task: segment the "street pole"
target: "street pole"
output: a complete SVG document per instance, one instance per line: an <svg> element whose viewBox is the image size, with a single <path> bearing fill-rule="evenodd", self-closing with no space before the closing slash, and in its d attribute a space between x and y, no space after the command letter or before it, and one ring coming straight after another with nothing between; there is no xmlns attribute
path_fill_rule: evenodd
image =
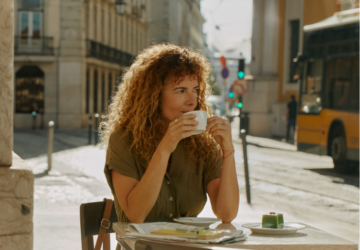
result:
<svg viewBox="0 0 360 250"><path fill-rule="evenodd" d="M95 141L95 145L97 145L98 141L98 130L97 132L98 124L99 114L96 113L95 116L95 131L94 129L95 133L94 135L95 137L94 136Z"/></svg>
<svg viewBox="0 0 360 250"><path fill-rule="evenodd" d="M92 117L93 116L89 115L89 120L88 124L89 128L88 133L88 143L90 146L91 142L92 138L91 139L92 135Z"/></svg>
<svg viewBox="0 0 360 250"><path fill-rule="evenodd" d="M54 122L52 121L51 120L48 124L48 158L48 166L47 171L48 173L51 169L52 165L52 158L53 146L54 128Z"/></svg>
<svg viewBox="0 0 360 250"><path fill-rule="evenodd" d="M241 129L242 131L241 119L242 111L240 108L239 113L239 138L242 138Z"/></svg>
<svg viewBox="0 0 360 250"><path fill-rule="evenodd" d="M225 113L226 118L228 119L227 108L227 93L228 95L227 90L227 79L225 78L223 78L223 106Z"/></svg>
<svg viewBox="0 0 360 250"><path fill-rule="evenodd" d="M248 164L247 149L246 134L246 130L242 129L240 132L242 141L243 152L244 166L245 175L246 191L246 195L248 204L251 204L250 186L249 175Z"/></svg>
<svg viewBox="0 0 360 250"><path fill-rule="evenodd" d="M36 120L37 112L36 111L32 111L32 119L33 117L32 125L32 129L35 130L36 128Z"/></svg>

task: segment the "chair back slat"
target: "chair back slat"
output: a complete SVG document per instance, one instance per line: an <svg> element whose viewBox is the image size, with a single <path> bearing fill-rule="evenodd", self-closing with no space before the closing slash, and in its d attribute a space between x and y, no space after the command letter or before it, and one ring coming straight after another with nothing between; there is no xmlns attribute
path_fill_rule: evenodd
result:
<svg viewBox="0 0 360 250"><path fill-rule="evenodd" d="M86 236L95 235L99 234L100 225L103 215L106 203L103 201L104 202L85 203L80 205L80 216L81 234L82 238ZM112 228L112 223L117 222L118 222L118 220L114 204L113 205L110 217L111 226L106 230L106 234L113 233L115 232Z"/></svg>

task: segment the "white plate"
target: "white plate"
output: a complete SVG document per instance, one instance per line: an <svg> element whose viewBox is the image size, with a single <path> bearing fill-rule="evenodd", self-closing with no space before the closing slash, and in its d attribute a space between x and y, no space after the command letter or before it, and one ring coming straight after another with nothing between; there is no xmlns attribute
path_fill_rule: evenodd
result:
<svg viewBox="0 0 360 250"><path fill-rule="evenodd" d="M280 229L270 228L262 228L262 223L246 223L248 224L243 224L242 227L250 229L254 234L263 234L282 235L293 234L297 232L297 230L303 229L306 227L305 226L300 224L294 223L284 223L284 228Z"/></svg>
<svg viewBox="0 0 360 250"><path fill-rule="evenodd" d="M219 219L213 218L195 217L182 217L178 218L174 218L173 220L180 223L190 225L196 226L207 227L212 224L217 222L221 222L221 220Z"/></svg>

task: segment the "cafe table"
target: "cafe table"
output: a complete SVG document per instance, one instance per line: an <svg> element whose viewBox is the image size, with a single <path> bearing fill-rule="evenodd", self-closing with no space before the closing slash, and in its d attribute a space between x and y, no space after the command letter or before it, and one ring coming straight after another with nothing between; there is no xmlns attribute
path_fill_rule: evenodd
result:
<svg viewBox="0 0 360 250"><path fill-rule="evenodd" d="M155 246L151 246L151 240L135 238L125 238L125 230L129 223L119 222L118 226L121 232L117 234L116 238L124 250L151 249L174 249L178 250L183 249L191 249L192 246L201 247L204 249L212 249L216 250L225 249L245 249L268 250L340 250L358 250L358 245L357 244L344 239L303 223L297 223L306 226L304 229L298 230L295 234L289 235L274 235L254 234L248 229L241 226L247 222L219 223L215 223L209 226L213 229L217 228L218 229L243 230L248 237L245 241L236 242L227 244L205 244L179 243L165 243L165 241L159 242L160 241L154 242ZM142 246L147 243L147 247ZM164 243L164 247L160 246Z"/></svg>

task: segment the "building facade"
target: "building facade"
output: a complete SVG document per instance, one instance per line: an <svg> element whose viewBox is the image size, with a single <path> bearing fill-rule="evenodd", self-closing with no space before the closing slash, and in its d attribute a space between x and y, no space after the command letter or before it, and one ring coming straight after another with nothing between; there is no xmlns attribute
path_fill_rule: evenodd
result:
<svg viewBox="0 0 360 250"><path fill-rule="evenodd" d="M96 113L105 114L110 99L117 85L117 81L124 69L130 65L133 58L142 50L148 46L147 7L147 0L138 0L126 1L124 15L119 15L116 10L115 0L15 0L14 91L14 128L43 128L51 120L55 122L55 126L59 128L79 128L88 126L89 117Z"/></svg>
<svg viewBox="0 0 360 250"><path fill-rule="evenodd" d="M149 44L160 43L170 43L182 46L189 46L195 49L205 50L205 37L203 31L203 24L205 21L200 11L200 0L152 0L148 8Z"/></svg>
<svg viewBox="0 0 360 250"><path fill-rule="evenodd" d="M250 123L249 134L268 137L273 136L284 137L286 132L285 114L286 110L286 105L290 100L290 95L295 95L297 101L299 94L299 82L293 78L295 67L293 60L302 49L303 31L303 26L318 22L331 16L338 11L354 8L359 6L359 1L355 0L319 0L315 1L309 0L253 0L253 20L251 74L253 75L253 79L250 83L250 89L243 99L244 106L243 111L249 112Z"/></svg>

